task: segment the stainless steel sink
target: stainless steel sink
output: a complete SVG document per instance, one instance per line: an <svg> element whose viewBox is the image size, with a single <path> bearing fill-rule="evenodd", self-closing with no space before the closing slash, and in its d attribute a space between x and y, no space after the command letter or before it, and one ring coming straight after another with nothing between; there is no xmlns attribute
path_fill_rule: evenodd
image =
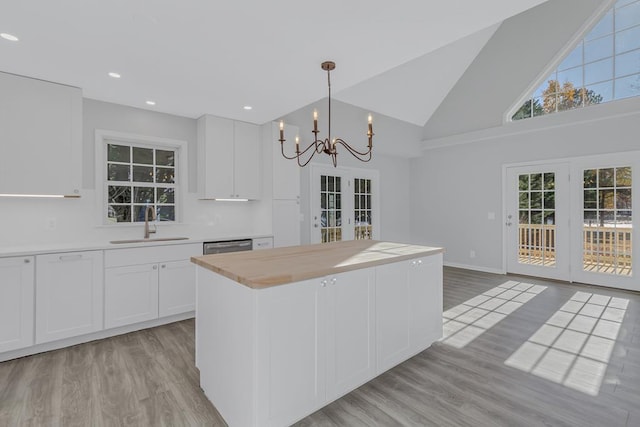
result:
<svg viewBox="0 0 640 427"><path fill-rule="evenodd" d="M119 240L115 240L109 242L112 244L122 244L137 243L156 242L169 241L186 240L190 239L187 237L168 237L164 238L159 238L137 239Z"/></svg>

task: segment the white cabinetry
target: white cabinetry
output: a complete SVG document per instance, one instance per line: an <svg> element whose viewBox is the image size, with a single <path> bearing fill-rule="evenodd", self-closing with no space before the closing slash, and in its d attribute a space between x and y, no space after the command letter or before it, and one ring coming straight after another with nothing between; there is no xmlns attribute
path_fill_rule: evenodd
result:
<svg viewBox="0 0 640 427"><path fill-rule="evenodd" d="M260 168L261 151L259 126L252 124L206 115L199 118L197 123L198 139L198 183L200 190L200 197L206 199L230 199L240 198L253 200L260 198L261 166Z"/></svg>
<svg viewBox="0 0 640 427"><path fill-rule="evenodd" d="M34 344L34 307L33 303L34 293L34 257L16 257L14 258L0 258L0 353L30 346Z"/></svg>
<svg viewBox="0 0 640 427"><path fill-rule="evenodd" d="M190 257L201 255L202 251L201 243L140 248L117 249L105 251L105 328L112 328L195 310L195 277L194 266L190 262Z"/></svg>
<svg viewBox="0 0 640 427"><path fill-rule="evenodd" d="M262 238L256 238L252 239L252 249L255 250L269 249L273 248L273 238L271 237L264 237Z"/></svg>
<svg viewBox="0 0 640 427"><path fill-rule="evenodd" d="M103 251L87 251L80 252L40 255L36 257L36 336L35 343L39 344L98 331L103 329Z"/></svg>
<svg viewBox="0 0 640 427"><path fill-rule="evenodd" d="M2 151L0 158L0 193L17 194L79 195L81 171L82 94L80 89L0 72L0 144Z"/></svg>
<svg viewBox="0 0 640 427"><path fill-rule="evenodd" d="M421 351L442 335L442 255L438 254L429 257L389 264L376 267L376 316L378 372L383 372Z"/></svg>
<svg viewBox="0 0 640 427"><path fill-rule="evenodd" d="M283 157L279 136L279 123L272 121L270 131L272 148L273 180L273 207L272 213L273 221L274 247L296 246L300 244L300 168L296 160L290 160ZM299 133L299 127L285 124L285 153L290 156L295 152L295 138Z"/></svg>

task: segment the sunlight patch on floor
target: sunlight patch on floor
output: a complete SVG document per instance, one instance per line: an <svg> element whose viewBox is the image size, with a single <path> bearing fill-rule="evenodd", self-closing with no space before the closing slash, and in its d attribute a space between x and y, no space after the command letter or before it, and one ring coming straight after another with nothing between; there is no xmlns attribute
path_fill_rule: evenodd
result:
<svg viewBox="0 0 640 427"><path fill-rule="evenodd" d="M463 348L479 336L547 288L543 286L513 281L508 281L450 309L443 313L443 337L440 341L457 348Z"/></svg>
<svg viewBox="0 0 640 427"><path fill-rule="evenodd" d="M505 361L506 365L513 367L593 396L598 394L628 305L630 300L585 292L577 292L537 331L514 353Z"/></svg>

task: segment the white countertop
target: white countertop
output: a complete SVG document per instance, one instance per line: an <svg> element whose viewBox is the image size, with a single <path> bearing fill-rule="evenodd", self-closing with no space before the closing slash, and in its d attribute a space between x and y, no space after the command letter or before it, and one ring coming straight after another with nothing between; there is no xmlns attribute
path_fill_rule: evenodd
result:
<svg viewBox="0 0 640 427"><path fill-rule="evenodd" d="M23 245L0 246L0 257L28 256L33 255L82 251L99 250L107 250L131 248L157 246L163 246L185 244L201 244L205 242L244 239L255 239L259 238L272 237L272 235L244 235L205 237L191 237L180 234L170 235L153 236L151 239L177 237L190 237L185 240L176 240L170 241L152 240L147 242L114 244L104 240L97 241L53 243L35 243ZM115 240L124 240L117 237Z"/></svg>

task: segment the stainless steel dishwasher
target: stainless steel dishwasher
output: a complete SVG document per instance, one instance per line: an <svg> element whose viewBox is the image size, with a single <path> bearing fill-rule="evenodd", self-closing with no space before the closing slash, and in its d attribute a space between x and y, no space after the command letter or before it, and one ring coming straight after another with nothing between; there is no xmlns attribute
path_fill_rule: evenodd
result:
<svg viewBox="0 0 640 427"><path fill-rule="evenodd" d="M204 242L203 247L203 255L212 254L227 253L231 252L246 251L252 250L252 239L242 239L240 240L214 241L215 242Z"/></svg>

